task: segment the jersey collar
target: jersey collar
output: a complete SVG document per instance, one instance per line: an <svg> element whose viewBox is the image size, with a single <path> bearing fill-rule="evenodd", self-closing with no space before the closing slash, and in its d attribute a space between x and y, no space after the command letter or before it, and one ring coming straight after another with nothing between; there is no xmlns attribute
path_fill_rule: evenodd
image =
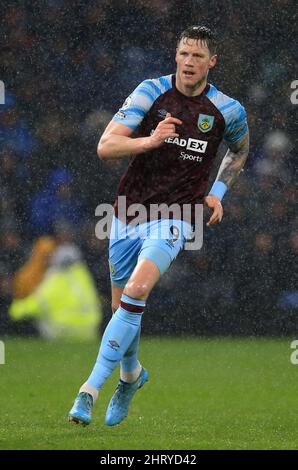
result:
<svg viewBox="0 0 298 470"><path fill-rule="evenodd" d="M208 82L200 95L192 96L190 97L180 92L176 86L176 76L174 73L172 76L172 87L175 89L176 93L177 93L187 99L197 99L207 94L210 88L210 84Z"/></svg>

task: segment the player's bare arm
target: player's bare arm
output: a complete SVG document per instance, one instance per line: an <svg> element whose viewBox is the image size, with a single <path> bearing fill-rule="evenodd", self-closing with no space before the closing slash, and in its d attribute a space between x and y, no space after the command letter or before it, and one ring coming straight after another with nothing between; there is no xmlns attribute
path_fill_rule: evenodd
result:
<svg viewBox="0 0 298 470"><path fill-rule="evenodd" d="M233 144L229 144L229 150L223 159L217 175L216 180L225 184L227 188L231 188L243 167L247 159L249 151L249 133L247 132L240 140ZM210 194L205 198L206 205L214 211L207 224L209 226L213 225L218 222L221 222L223 215L223 209L220 198L214 195Z"/></svg>
<svg viewBox="0 0 298 470"><path fill-rule="evenodd" d="M229 149L227 153L223 159L216 179L226 184L228 188L232 187L244 165L247 159L249 151L249 133L247 132L239 141L233 144L229 144Z"/></svg>
<svg viewBox="0 0 298 470"><path fill-rule="evenodd" d="M133 130L127 126L117 122L111 121L104 132L99 142L97 152L99 157L104 160L109 158L109 160L123 158L133 155L137 155L153 149L163 145L165 140L170 137L179 137L179 135L176 131L176 125L181 125L182 121L172 116L168 112L166 118L160 122L151 136L138 138L133 138L131 137Z"/></svg>

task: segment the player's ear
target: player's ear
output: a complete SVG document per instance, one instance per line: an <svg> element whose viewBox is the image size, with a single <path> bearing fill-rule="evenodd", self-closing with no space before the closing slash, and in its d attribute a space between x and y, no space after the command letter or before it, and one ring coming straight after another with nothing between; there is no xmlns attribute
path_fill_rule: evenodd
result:
<svg viewBox="0 0 298 470"><path fill-rule="evenodd" d="M216 65L217 61L217 56L216 54L212 56L211 56L209 64L209 69L213 68Z"/></svg>

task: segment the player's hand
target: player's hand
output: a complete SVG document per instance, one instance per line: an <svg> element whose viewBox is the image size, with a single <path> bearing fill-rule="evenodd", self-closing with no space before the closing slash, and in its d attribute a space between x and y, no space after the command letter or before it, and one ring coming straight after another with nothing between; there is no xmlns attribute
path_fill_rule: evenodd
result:
<svg viewBox="0 0 298 470"><path fill-rule="evenodd" d="M174 138L180 136L176 131L176 125L181 125L182 121L177 118L172 117L170 113L167 113L165 119L159 123L151 136L149 137L150 141L150 148L156 148L164 144L165 140L170 137Z"/></svg>
<svg viewBox="0 0 298 470"><path fill-rule="evenodd" d="M211 226L219 222L221 222L223 215L223 208L220 199L216 196L210 194L210 195L206 196L205 198L205 202L209 208L213 209L213 212L208 222L207 221L207 226Z"/></svg>

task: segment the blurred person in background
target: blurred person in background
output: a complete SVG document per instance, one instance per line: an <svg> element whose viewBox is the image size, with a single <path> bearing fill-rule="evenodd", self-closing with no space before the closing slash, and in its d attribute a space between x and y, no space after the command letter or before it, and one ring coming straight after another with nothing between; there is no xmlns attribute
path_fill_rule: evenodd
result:
<svg viewBox="0 0 298 470"><path fill-rule="evenodd" d="M81 251L74 242L75 230L68 222L60 221L55 225L55 237L41 237L34 243L31 257L23 267L14 276L14 299L9 310L11 318L16 321L25 318L34 318L41 336L48 338L77 338L82 339L93 338L97 336L100 322L102 317L101 302L91 274L82 258Z"/></svg>
<svg viewBox="0 0 298 470"><path fill-rule="evenodd" d="M13 284L13 295L15 299L21 299L25 298L33 292L41 282L49 265L49 260L56 248L56 240L52 237L41 237L36 240L33 243L31 254L29 258L23 266L15 272Z"/></svg>
<svg viewBox="0 0 298 470"><path fill-rule="evenodd" d="M273 130L265 137L263 147L264 157L256 162L255 170L258 175L263 177L267 176L277 179L282 183L290 183L292 174L289 164L290 151L292 147L290 139L284 131L280 130Z"/></svg>
<svg viewBox="0 0 298 470"><path fill-rule="evenodd" d="M8 146L19 154L25 157L32 151L34 142L30 131L28 128L27 124L21 116L20 110L17 104L17 100L12 94L6 93L5 96L5 104L0 105L0 145L2 149L4 145Z"/></svg>
<svg viewBox="0 0 298 470"><path fill-rule="evenodd" d="M73 177L70 171L63 169L56 169L51 172L49 176L46 188L36 195L32 201L30 218L33 231L35 235L53 234L54 230L54 226L57 221L62 220L69 222L74 226L79 226L83 221L83 213L81 203L74 194L73 189Z"/></svg>

